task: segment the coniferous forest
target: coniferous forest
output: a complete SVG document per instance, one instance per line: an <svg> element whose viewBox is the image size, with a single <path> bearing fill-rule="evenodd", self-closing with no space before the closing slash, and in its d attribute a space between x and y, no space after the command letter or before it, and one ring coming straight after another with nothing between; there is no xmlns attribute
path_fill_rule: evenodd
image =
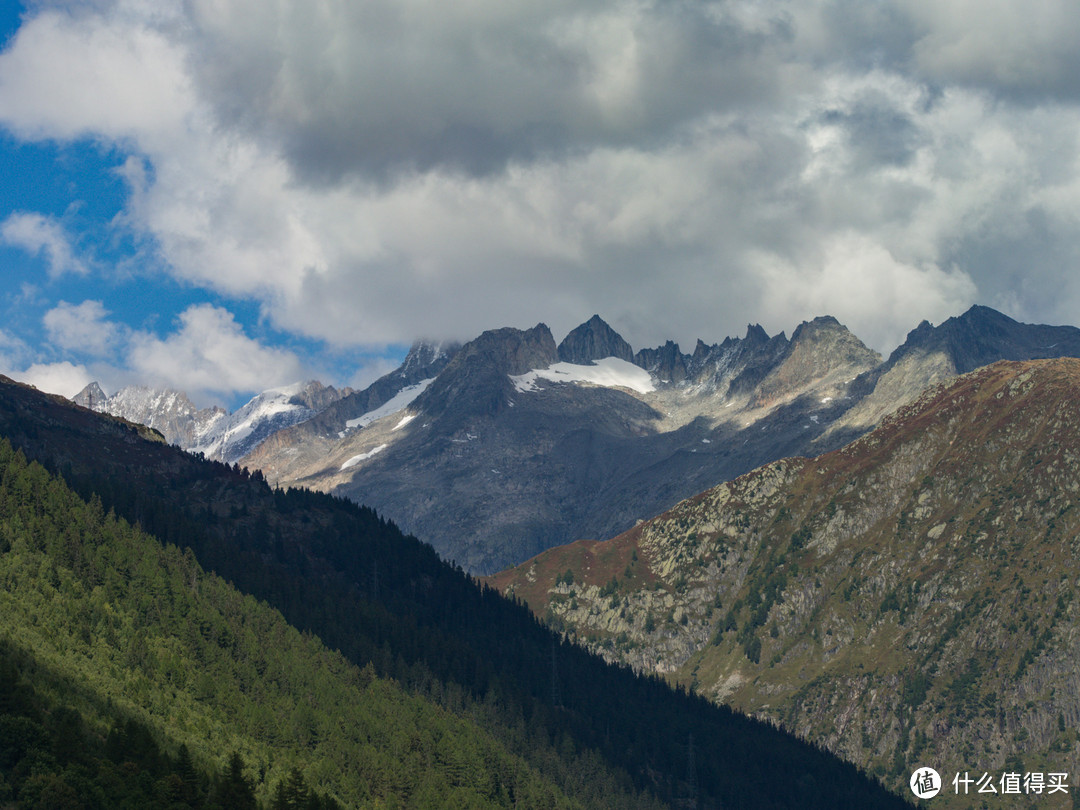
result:
<svg viewBox="0 0 1080 810"><path fill-rule="evenodd" d="M272 490L258 474L189 456L143 429L6 382L0 385L0 431L11 443L0 451L0 568L3 652L0 691L0 807L239 807L256 800L263 807L866 807L907 806L848 764L774 729L625 669L612 667L541 626L523 606L486 589L368 508L306 490Z"/></svg>

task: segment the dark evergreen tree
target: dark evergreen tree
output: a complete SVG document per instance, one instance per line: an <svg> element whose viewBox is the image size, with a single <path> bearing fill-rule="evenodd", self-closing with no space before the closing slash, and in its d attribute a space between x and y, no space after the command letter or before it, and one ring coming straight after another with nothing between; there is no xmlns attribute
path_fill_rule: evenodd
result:
<svg viewBox="0 0 1080 810"><path fill-rule="evenodd" d="M232 810L256 810L257 806L253 783L251 779L244 774L245 768L243 759L239 752L234 751L231 755L226 769L217 792L216 802L222 808L228 808Z"/></svg>
<svg viewBox="0 0 1080 810"><path fill-rule="evenodd" d="M287 777L279 782L275 794L273 810L308 810L308 806L311 795L301 770L297 767L293 767Z"/></svg>

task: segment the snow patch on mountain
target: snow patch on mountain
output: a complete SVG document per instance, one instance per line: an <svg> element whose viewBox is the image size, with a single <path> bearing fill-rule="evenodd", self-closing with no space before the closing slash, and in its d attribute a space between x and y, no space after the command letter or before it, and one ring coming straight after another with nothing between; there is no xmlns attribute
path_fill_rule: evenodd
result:
<svg viewBox="0 0 1080 810"><path fill-rule="evenodd" d="M628 388L642 394L650 393L656 389L649 372L627 361L614 357L608 357L596 361L588 366L566 362L559 362L542 369L535 369L520 375L509 375L519 393L539 390L539 380L567 383L590 383L607 387L619 387Z"/></svg>
<svg viewBox="0 0 1080 810"><path fill-rule="evenodd" d="M382 444L369 451L352 457L343 464L340 469L345 470L354 466L374 456L384 450L389 445L385 444Z"/></svg>
<svg viewBox="0 0 1080 810"><path fill-rule="evenodd" d="M199 409L180 391L156 389L139 385L125 387L108 398L97 383L92 383L72 399L77 404L151 427L162 433L168 442L187 447L207 441L207 437L216 431L227 415L224 409L218 407Z"/></svg>
<svg viewBox="0 0 1080 810"><path fill-rule="evenodd" d="M409 413L404 416L392 430L393 431L399 430L404 427L416 418L417 414L413 413Z"/></svg>
<svg viewBox="0 0 1080 810"><path fill-rule="evenodd" d="M435 378L429 378L404 388L393 397L381 406L358 417L347 421L346 425L348 429L354 429L366 427L379 419L402 410L410 404L433 382ZM398 427L404 426L400 423Z"/></svg>

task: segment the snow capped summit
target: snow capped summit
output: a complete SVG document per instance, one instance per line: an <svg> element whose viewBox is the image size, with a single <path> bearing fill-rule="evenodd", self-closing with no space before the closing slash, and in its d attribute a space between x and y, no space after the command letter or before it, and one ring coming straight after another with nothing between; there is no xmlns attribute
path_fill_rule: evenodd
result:
<svg viewBox="0 0 1080 810"><path fill-rule="evenodd" d="M316 381L269 389L259 394L235 412L222 419L199 443L188 449L232 463L246 455L274 432L309 419L322 409L310 406L317 400L325 398L331 392L335 402L342 394Z"/></svg>
<svg viewBox="0 0 1080 810"><path fill-rule="evenodd" d="M208 457L231 463L243 457L274 432L310 418L345 393L315 381L268 389L231 414L218 406L199 410L183 392L166 389L156 389L145 386L129 386L108 397L95 381L74 397L76 404L156 428L169 442L192 452L203 453Z"/></svg>
<svg viewBox="0 0 1080 810"><path fill-rule="evenodd" d="M183 392L167 389L157 389L139 385L126 387L108 397L97 383L93 382L74 397L73 401L98 412L103 412L151 427L157 430L171 443L188 448L202 441L226 415L226 411L218 406L199 410Z"/></svg>

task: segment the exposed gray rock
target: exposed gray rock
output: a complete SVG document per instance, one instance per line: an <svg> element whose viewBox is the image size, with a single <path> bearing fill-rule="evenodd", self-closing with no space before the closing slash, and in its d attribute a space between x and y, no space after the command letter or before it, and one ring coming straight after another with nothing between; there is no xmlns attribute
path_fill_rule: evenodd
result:
<svg viewBox="0 0 1080 810"><path fill-rule="evenodd" d="M598 315L594 315L590 320L571 331L558 346L558 356L561 361L582 364L609 357L614 357L630 362L634 359L631 346Z"/></svg>

